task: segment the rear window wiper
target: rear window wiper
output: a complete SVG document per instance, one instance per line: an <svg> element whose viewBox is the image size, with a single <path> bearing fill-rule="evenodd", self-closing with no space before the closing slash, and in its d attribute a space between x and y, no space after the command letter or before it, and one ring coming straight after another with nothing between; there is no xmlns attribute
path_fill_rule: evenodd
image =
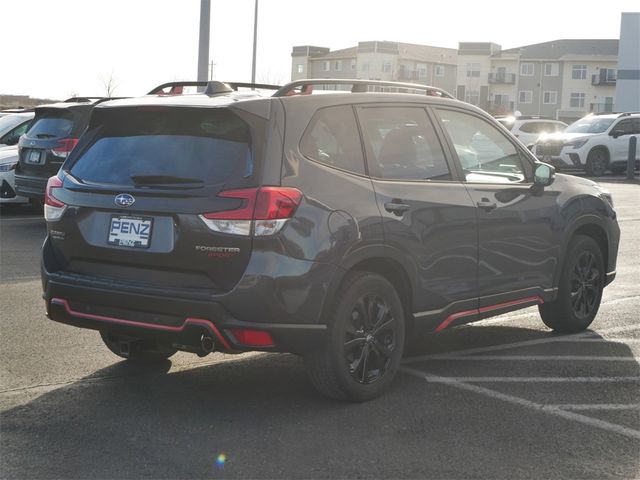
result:
<svg viewBox="0 0 640 480"><path fill-rule="evenodd" d="M57 136L53 134L45 133L39 133L35 135L37 136L35 137L40 138L56 138Z"/></svg>
<svg viewBox="0 0 640 480"><path fill-rule="evenodd" d="M136 185L165 185L188 184L203 184L203 180L192 178L175 176L165 175L134 175L130 177Z"/></svg>

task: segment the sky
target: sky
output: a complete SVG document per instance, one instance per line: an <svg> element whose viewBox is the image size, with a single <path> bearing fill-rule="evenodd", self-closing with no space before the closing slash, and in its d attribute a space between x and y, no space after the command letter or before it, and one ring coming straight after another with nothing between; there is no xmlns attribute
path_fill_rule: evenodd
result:
<svg viewBox="0 0 640 480"><path fill-rule="evenodd" d="M118 96L142 95L161 83L179 80L197 80L197 66L200 0L0 0L3 20L0 25L0 44L4 53L0 66L0 94L26 95L42 98L62 99L72 95L101 96L105 94L105 82L112 78ZM293 45L315 45L338 49L356 46L358 41L383 40L456 48L460 41L490 41L509 48L565 38L619 38L621 12L640 11L640 0L609 0L605 2L590 2L582 0L540 0L530 1L476 0L438 1L422 0L259 0L256 81L285 84L290 79L291 53ZM214 78L225 81L251 81L254 0L211 0L210 57L214 64Z"/></svg>

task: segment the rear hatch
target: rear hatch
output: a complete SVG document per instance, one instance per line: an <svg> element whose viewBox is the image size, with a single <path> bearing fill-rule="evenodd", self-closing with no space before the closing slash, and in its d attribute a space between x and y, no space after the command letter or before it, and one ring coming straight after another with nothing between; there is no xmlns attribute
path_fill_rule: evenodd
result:
<svg viewBox="0 0 640 480"><path fill-rule="evenodd" d="M92 104L87 103L79 105L60 104L60 107L49 106L36 109L36 115L32 125L25 135L19 140L20 158L16 173L24 176L47 178L56 174L64 161L76 144L80 135L86 127Z"/></svg>
<svg viewBox="0 0 640 480"><path fill-rule="evenodd" d="M63 188L56 189L55 197L69 207L59 221L49 223L50 239L63 270L74 274L152 288L199 290L213 293L228 291L239 281L249 260L252 244L251 236L217 232L208 227L202 215L222 211L243 209L246 199L218 196L222 190L245 189L257 186L258 166L253 147L262 129L255 124L266 121L241 111L235 113L228 107L204 108L151 106L95 108L90 126L63 170Z"/></svg>

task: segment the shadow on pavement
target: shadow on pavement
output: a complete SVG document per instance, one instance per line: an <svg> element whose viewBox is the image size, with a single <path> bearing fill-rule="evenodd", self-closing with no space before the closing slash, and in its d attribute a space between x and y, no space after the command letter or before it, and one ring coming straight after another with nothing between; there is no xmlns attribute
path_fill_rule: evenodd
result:
<svg viewBox="0 0 640 480"><path fill-rule="evenodd" d="M390 393L366 404L339 403L318 396L306 380L302 360L294 356L264 354L173 372L168 361L155 367L138 367L120 361L70 385L53 390L23 405L5 411L1 417L1 469L3 478L455 478L604 478L612 476L635 477L640 471L639 443L620 436L442 385L432 385L408 375L399 375ZM541 331L489 326L482 329L480 341L466 341L466 348L497 342L496 338L522 340L540 338ZM625 345L611 344L617 355L633 355ZM468 334L462 330L448 335L462 338L451 342L457 348ZM216 465L217 456L223 453L228 457L223 469ZM638 364L632 364L638 376Z"/></svg>

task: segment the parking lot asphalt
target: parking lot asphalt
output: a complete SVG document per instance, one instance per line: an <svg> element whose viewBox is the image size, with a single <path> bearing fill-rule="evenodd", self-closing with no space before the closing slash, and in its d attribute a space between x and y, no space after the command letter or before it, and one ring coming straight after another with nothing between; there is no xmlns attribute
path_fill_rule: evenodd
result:
<svg viewBox="0 0 640 480"><path fill-rule="evenodd" d="M602 183L612 191L622 232L616 281L605 290L602 307L590 331L573 335L552 334L542 323L534 307L430 336L408 352L390 394L362 405L337 402L318 397L306 379L302 361L293 355L261 354L195 356L182 353L155 367L134 366L118 359L103 346L97 333L55 323L45 319L39 276L39 250L45 227L36 212L24 207L2 208L0 223L0 434L0 478L505 478L640 478L640 185L608 179Z"/></svg>

